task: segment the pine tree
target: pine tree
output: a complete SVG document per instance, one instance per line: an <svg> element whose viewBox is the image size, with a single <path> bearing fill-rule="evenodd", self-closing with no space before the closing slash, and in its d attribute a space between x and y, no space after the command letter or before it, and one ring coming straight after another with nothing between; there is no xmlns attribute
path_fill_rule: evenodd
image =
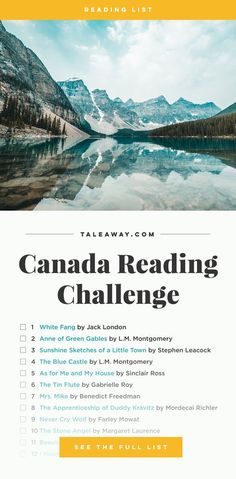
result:
<svg viewBox="0 0 236 479"><path fill-rule="evenodd" d="M51 132L52 128L52 124L51 117L49 114L47 126L47 131L48 133Z"/></svg>
<svg viewBox="0 0 236 479"><path fill-rule="evenodd" d="M57 135L61 135L61 123L60 118L58 118L56 124L56 129Z"/></svg>
<svg viewBox="0 0 236 479"><path fill-rule="evenodd" d="M52 122L52 124L51 131L54 136L56 133L56 118L55 116Z"/></svg>
<svg viewBox="0 0 236 479"><path fill-rule="evenodd" d="M62 131L62 136L67 136L66 125L66 123L64 123Z"/></svg>

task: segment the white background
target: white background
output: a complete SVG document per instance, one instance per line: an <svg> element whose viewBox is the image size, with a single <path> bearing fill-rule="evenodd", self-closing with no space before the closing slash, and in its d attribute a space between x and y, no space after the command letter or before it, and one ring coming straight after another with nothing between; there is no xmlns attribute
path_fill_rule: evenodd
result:
<svg viewBox="0 0 236 479"><path fill-rule="evenodd" d="M120 478L130 474L141 479L148 474L168 479L174 477L197 479L208 477L220 479L227 469L233 472L234 464L235 434L233 426L235 418L235 399L233 395L235 350L235 212L15 212L1 212L1 368L1 436L3 457L2 466L7 478L17 474L22 479L49 477L88 477ZM18 459L19 330L18 323L32 321L36 322L95 322L121 322L128 325L133 334L174 336L179 345L204 347L209 346L213 349L212 355L188 359L188 356L163 358L163 365L170 372L164 381L145 383L145 394L157 402L217 404L219 408L217 413L194 414L174 412L150 419L150 425L159 425L162 436L183 436L184 454L182 459L72 459L46 458ZM96 252L98 257L109 259L114 266L117 254L132 254L138 258L167 258L171 252L185 252L187 257L207 259L217 254L219 274L216 279L206 279L199 275L163 275L163 277L151 275L90 275L82 278L71 275L23 275L18 266L20 257L27 253L36 254L38 258L85 258L89 252ZM101 288L108 282L122 282L125 289L156 289L163 285L180 291L180 300L178 305L155 311L150 305L128 306L75 306L62 306L57 299L57 289L66 283L83 282L92 289ZM79 231L131 231L155 231L155 238L81 239ZM28 236L28 233L60 233L74 232L74 236ZM166 236L159 233L210 233L210 235L180 235Z"/></svg>

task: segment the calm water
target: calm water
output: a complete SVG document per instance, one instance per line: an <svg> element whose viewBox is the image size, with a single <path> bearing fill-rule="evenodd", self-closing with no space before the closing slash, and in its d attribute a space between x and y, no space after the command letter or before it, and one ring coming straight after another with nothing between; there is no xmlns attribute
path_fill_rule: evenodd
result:
<svg viewBox="0 0 236 479"><path fill-rule="evenodd" d="M47 141L31 140L0 140L0 209L75 210L236 210L236 140L162 140L155 142L118 140L111 138L86 141L73 145L69 141L55 140Z"/></svg>

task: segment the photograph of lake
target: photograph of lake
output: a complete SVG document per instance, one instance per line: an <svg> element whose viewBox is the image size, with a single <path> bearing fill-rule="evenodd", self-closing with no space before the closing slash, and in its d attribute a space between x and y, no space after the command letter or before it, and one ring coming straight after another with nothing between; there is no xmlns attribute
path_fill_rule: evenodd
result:
<svg viewBox="0 0 236 479"><path fill-rule="evenodd" d="M40 143L11 141L0 143L0 153L1 159L0 176L1 184L0 209L75 210L189 210L231 210L236 208L236 141L228 140L163 140L159 142L125 141L106 138L93 141L89 140L76 144L70 148L62 147L61 140L56 139Z"/></svg>
<svg viewBox="0 0 236 479"><path fill-rule="evenodd" d="M236 21L230 21L39 21L0 21L0 210L236 210L236 98L234 90L234 80L236 76Z"/></svg>

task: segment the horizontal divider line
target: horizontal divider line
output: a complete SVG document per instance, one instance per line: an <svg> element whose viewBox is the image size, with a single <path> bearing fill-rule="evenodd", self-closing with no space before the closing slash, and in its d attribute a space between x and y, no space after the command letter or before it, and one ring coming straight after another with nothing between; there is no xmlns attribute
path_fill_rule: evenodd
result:
<svg viewBox="0 0 236 479"><path fill-rule="evenodd" d="M70 236L76 234L74 233L25 233L25 235L35 236L39 235L41 236L43 235L48 236L52 235L53 236L57 235Z"/></svg>
<svg viewBox="0 0 236 479"><path fill-rule="evenodd" d="M198 235L198 236L201 235L205 236L207 235L211 235L211 233L160 233L160 235L195 235L193 236Z"/></svg>

